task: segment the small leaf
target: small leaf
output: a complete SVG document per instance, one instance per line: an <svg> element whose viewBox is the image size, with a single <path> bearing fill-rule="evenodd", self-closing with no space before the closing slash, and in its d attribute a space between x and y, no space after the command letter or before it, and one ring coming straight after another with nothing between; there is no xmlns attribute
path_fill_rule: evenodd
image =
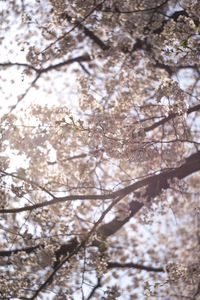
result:
<svg viewBox="0 0 200 300"><path fill-rule="evenodd" d="M186 40L182 40L181 42L181 46L185 48L188 46L188 41Z"/></svg>
<svg viewBox="0 0 200 300"><path fill-rule="evenodd" d="M154 284L154 288L157 288L160 284L157 282Z"/></svg>

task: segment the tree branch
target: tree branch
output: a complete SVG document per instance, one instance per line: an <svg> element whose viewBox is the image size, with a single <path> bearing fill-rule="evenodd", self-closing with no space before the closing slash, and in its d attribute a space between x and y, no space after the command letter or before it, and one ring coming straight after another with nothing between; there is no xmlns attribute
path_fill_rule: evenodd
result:
<svg viewBox="0 0 200 300"><path fill-rule="evenodd" d="M73 58L67 60L57 64L48 66L48 67L42 69L38 69L38 72L43 73L49 72L49 71L60 68L66 65L72 64L72 63L76 62L81 63L79 62L91 61L91 57L87 54Z"/></svg>
<svg viewBox="0 0 200 300"><path fill-rule="evenodd" d="M104 0L98 4L91 10L89 12L82 20L78 22L68 31L59 37L53 42L46 47L41 53L42 53L49 49L50 48L59 41L63 39L70 33L80 26L80 24L81 24L100 7L102 6L102 4L107 0Z"/></svg>
<svg viewBox="0 0 200 300"><path fill-rule="evenodd" d="M33 81L31 82L29 87L26 90L18 99L17 103L10 108L10 114L24 98L40 77L42 73L46 73L52 70L55 70L67 65L71 64L75 62L79 63L87 61L91 61L90 55L86 54L84 55L69 59L57 64L48 66L49 67L39 69L32 66L28 64L20 63L13 63L9 62L5 63L1 63L0 66L5 67L11 67L15 66L24 67L34 70L37 74Z"/></svg>
<svg viewBox="0 0 200 300"><path fill-rule="evenodd" d="M38 289L35 293L30 299L35 299L39 293L41 291L52 281L54 276L59 269L74 255L83 247L90 237L95 231L105 239L111 235L115 233L125 224L142 208L144 204L136 200L131 201L129 205L130 209L130 214L123 220L119 220L118 218L114 218L111 222L101 225L97 231L97 228L101 223L106 215L124 196L133 192L140 187L147 185L145 196L150 202L153 197L157 196L161 193L162 189L166 189L170 186L168 180L175 178L181 179L195 172L200 170L200 150L186 158L186 161L180 167L152 176L128 186L116 192L112 193L116 198L108 207L103 213L99 219L88 233L86 237L79 245L77 241L75 242L70 244L70 248L63 248L63 251L67 249L68 254L66 258L59 264L59 252L57 252L57 265L54 270L42 285ZM99 246L99 241L97 240L92 243L93 246ZM119 267L121 267L121 265L114 264ZM33 251L32 247L29 252ZM61 252L62 245L60 249ZM113 265L111 263L110 267Z"/></svg>
<svg viewBox="0 0 200 300"><path fill-rule="evenodd" d="M39 72L37 71L39 70L31 65L24 63L16 63L18 62L14 63L15 62L11 63L13 62L8 62L4 63L0 63L0 66L4 68L11 67L15 66L28 68L34 70L35 72Z"/></svg>
<svg viewBox="0 0 200 300"><path fill-rule="evenodd" d="M98 278L97 281L96 285L95 285L88 296L86 300L90 300L94 294L96 290L100 287L101 287L101 278Z"/></svg>
<svg viewBox="0 0 200 300"><path fill-rule="evenodd" d="M169 0L165 0L164 2L157 6L151 8L143 9L139 9L127 11L123 11L119 10L116 6L115 10L112 10L108 8L104 10L100 10L101 12L110 13L126 14L141 13L146 12L150 12L156 10L157 10L165 5L168 1Z"/></svg>
<svg viewBox="0 0 200 300"><path fill-rule="evenodd" d="M13 254L18 254L16 253L21 252L23 251L27 253L30 253L39 248L43 248L45 246L40 244L38 245L27 247L21 248L21 249L5 250L0 251L0 256L3 257L8 257L12 255Z"/></svg>
<svg viewBox="0 0 200 300"><path fill-rule="evenodd" d="M162 189L166 189L169 188L168 180L175 178L181 179L196 172L200 170L200 150L186 158L186 162L179 167L144 179L113 193L106 195L77 195L64 197L60 199L59 198L54 200L54 204L58 202L63 202L68 200L87 199L102 199L110 199L115 196L116 197L121 195L122 199L126 195L134 192L141 187L147 186L145 194L143 196L147 198L147 201L151 201L152 198L157 196L161 193ZM110 236L114 234L134 216L145 204L136 200L132 200L129 205L130 209L130 213L127 217L122 220L115 218L111 221L105 224L101 225L97 231L97 234L102 236L105 239ZM72 251L77 245L77 241L72 243L69 248L70 241L68 244L64 244L60 246L56 253L57 259L62 255L66 254L66 252ZM1 213L15 213L21 211L30 210L34 209L34 206L30 206L28 207L14 209L0 210ZM52 201L48 201L46 202L40 203L40 207L52 204ZM99 241L94 241L92 246L99 246ZM20 251L18 248L17 252ZM31 249L34 250L34 247Z"/></svg>
<svg viewBox="0 0 200 300"><path fill-rule="evenodd" d="M169 187L168 180L176 177L177 178L181 179L199 170L200 170L200 152L198 151L197 153L193 154L186 159L186 163L184 163L181 167L175 168L169 171L164 171L157 175L153 175L146 178L142 180L136 182L126 187L112 193L108 194L99 195L95 194L87 195L71 195L63 197L55 197L51 200L29 206L19 207L21 208L1 209L0 213L17 213L25 211L31 211L38 208L47 206L68 201L77 200L81 200L114 199L117 197L124 197L129 194L134 192L142 187L148 186L149 189L153 189L154 193L150 192L147 196L151 198L158 195L163 187L165 189ZM141 207L142 203L138 202L139 210ZM158 189L155 192L155 183ZM194 157L195 155L195 161L193 161Z"/></svg>
<svg viewBox="0 0 200 300"><path fill-rule="evenodd" d="M179 10L181 11L176 11L171 15L166 17L168 17L168 19L167 19L162 22L162 25L153 31L154 34L161 34L164 29L165 24L171 19L175 21L176 23L178 20L179 16L182 16L189 17L188 13L184 10ZM194 19L193 20L196 26L199 26L199 20L196 18Z"/></svg>
<svg viewBox="0 0 200 300"><path fill-rule="evenodd" d="M174 118L179 114L176 113L172 113L167 117L166 117L161 120L157 122L156 122L150 126L144 128L145 133L146 132L150 132L149 131L153 130L161 125L165 124L165 123ZM193 112L198 111L200 110L200 106L199 104L197 105L192 107L188 109L187 114L189 114Z"/></svg>
<svg viewBox="0 0 200 300"><path fill-rule="evenodd" d="M71 257L78 253L85 245L86 243L92 235L93 234L94 234L97 228L101 223L105 217L110 211L110 210L123 198L119 196L114 200L112 202L104 211L99 218L97 222L96 222L83 241L79 243L78 244L67 256L67 257L62 260L63 261L59 263L52 272L47 278L41 286L40 284L40 286L31 298L28 299L32 300L35 299L38 295L47 285L51 283L54 277L54 276L61 267L67 262L71 259Z"/></svg>
<svg viewBox="0 0 200 300"><path fill-rule="evenodd" d="M163 172L157 175L147 178L148 183L147 186L145 194L143 194L143 198L150 202L152 198L157 197L161 193L162 189L166 189L169 188L169 183L168 181L174 178L182 179L194 173L195 172L200 171L200 150L186 158L186 162L179 167L166 172ZM129 205L130 209L130 215L120 221L116 216L111 222L104 224L99 228L98 232L104 239L114 234L132 218L145 204L136 200L132 200ZM128 194L135 191L134 184L123 189L123 193ZM135 195L140 197L140 193Z"/></svg>
<svg viewBox="0 0 200 300"><path fill-rule="evenodd" d="M118 268L133 268L137 269L142 270L153 272L164 272L164 269L162 268L157 268L149 266L145 266L140 264L132 263L124 263L112 262L108 262L107 267L107 269Z"/></svg>
<svg viewBox="0 0 200 300"><path fill-rule="evenodd" d="M31 83L24 93L20 96L19 97L15 105L11 106L9 114L10 113L11 113L24 98L32 87L34 86L40 77L40 75L42 74L38 73L35 78Z"/></svg>
<svg viewBox="0 0 200 300"><path fill-rule="evenodd" d="M90 30L86 27L80 22L76 20L75 22L73 21L77 26L79 29L83 30L84 34L88 37L97 45L103 50L107 50L111 47L107 45L101 40L101 39ZM60 18L66 19L70 22L71 22L73 18L66 12L65 12L60 15L62 17Z"/></svg>
<svg viewBox="0 0 200 300"><path fill-rule="evenodd" d="M68 59L64 61L53 65L49 65L48 67L44 68L39 68L41 69L32 66L32 65L27 64L23 63L13 63L15 62L0 63L0 66L5 67L13 67L15 66L28 68L33 70L39 74L45 73L51 71L51 70L60 68L66 65L72 64L72 63L76 62L81 63L79 62L91 61L90 55L86 54L84 55L83 55L69 59Z"/></svg>

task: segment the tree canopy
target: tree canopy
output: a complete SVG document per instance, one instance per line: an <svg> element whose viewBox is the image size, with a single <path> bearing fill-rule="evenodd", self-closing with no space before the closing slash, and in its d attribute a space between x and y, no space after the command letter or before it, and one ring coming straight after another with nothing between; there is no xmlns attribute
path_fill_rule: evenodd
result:
<svg viewBox="0 0 200 300"><path fill-rule="evenodd" d="M200 18L200 2L196 0L108 0L6 1L0 0L1 25L0 32L1 54L0 63L1 91L1 121L0 125L1 143L0 170L1 183L0 222L0 299L16 299L82 300L97 299L107 300L116 299L152 299L200 300L200 206L199 202L200 174Z"/></svg>

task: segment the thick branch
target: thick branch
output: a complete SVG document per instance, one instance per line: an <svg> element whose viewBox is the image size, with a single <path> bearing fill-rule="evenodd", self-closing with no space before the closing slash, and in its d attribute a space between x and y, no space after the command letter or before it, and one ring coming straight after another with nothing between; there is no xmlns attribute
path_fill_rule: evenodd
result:
<svg viewBox="0 0 200 300"><path fill-rule="evenodd" d="M126 11L125 10L123 11L119 10L119 8L115 6L115 10L110 10L112 9L106 8L105 10L101 10L101 12L110 13L127 14L139 13L150 12L157 10L164 6L168 1L169 0L165 0L164 2L157 6L151 8L141 9L132 10Z"/></svg>
<svg viewBox="0 0 200 300"><path fill-rule="evenodd" d="M30 253L39 248L43 248L45 246L43 245L39 245L41 244L34 246L26 247L19 249L8 250L4 250L0 251L0 256L4 257L8 257L12 255L13 254L17 254L19 252L23 252L21 251L28 253Z"/></svg>
<svg viewBox="0 0 200 300"><path fill-rule="evenodd" d="M181 11L177 11L172 14L173 15L168 16L168 19L167 19L163 21L161 26L153 31L153 33L157 34L161 34L164 29L165 24L171 19L175 21L176 22L177 22L179 17L182 16L189 17L188 13L184 10L179 10ZM199 20L196 18L193 19L193 20L196 26L199 26Z"/></svg>
<svg viewBox="0 0 200 300"><path fill-rule="evenodd" d="M113 262L109 262L107 265L107 269L118 268L134 268L136 269L149 271L156 272L164 272L164 269L162 268L157 268L149 266L145 266L140 264L132 263L123 263Z"/></svg>
<svg viewBox="0 0 200 300"><path fill-rule="evenodd" d="M38 69L38 72L43 73L49 72L49 71L60 68L66 65L72 64L72 63L76 62L80 63L79 62L91 61L91 59L89 55L87 54L85 55L84 55L73 58L67 60L57 64L48 66L48 67L42 69Z"/></svg>
<svg viewBox="0 0 200 300"><path fill-rule="evenodd" d="M172 113L167 117L163 118L163 119L157 122L156 122L150 126L144 128L145 133L146 132L150 132L149 131L153 130L161 125L163 125L170 120L174 118L179 114L176 113ZM194 106L188 109L187 114L189 114L193 112L198 111L200 110L200 105L195 105L197 106Z"/></svg>
<svg viewBox="0 0 200 300"><path fill-rule="evenodd" d="M88 37L97 45L103 50L107 50L111 47L107 45L98 37L98 36L94 34L94 32L88 29L88 28L78 21L76 19L75 23L74 21L72 22L76 24L79 29L83 30L84 34ZM65 12L61 14L60 17L66 19L70 22L71 22L73 18L66 12Z"/></svg>
<svg viewBox="0 0 200 300"><path fill-rule="evenodd" d="M43 203L38 203L30 206L26 206L18 208L5 209L1 209L0 212L1 213L17 213L25 211L32 211L32 210L47 206L52 205L59 203L70 201L81 200L96 200L101 199L105 200L106 199L110 199L114 198L113 196L114 192L113 194L103 195L73 195L62 197L55 197L51 200L42 202Z"/></svg>
<svg viewBox="0 0 200 300"><path fill-rule="evenodd" d="M100 226L98 230L96 229L101 223L106 215L112 208L115 205L126 195L131 193L137 189L142 186L147 185L146 193L144 196L150 201L153 197L158 196L163 189L167 189L169 186L168 180L175 178L181 179L195 172L200 170L200 150L186 158L186 162L179 167L166 172L163 172L158 175L155 175L133 184L112 194L116 196L116 198L108 207L101 216L98 221L94 224L93 228L89 231L85 239L79 244L75 241L71 243L71 247L67 249L68 255L63 261L59 263L59 254L57 260L57 265L54 269L50 275L38 289L30 299L35 299L40 292L52 281L54 276L59 269L63 266L65 262L69 261L72 256L79 252L80 249L85 246L85 244L91 236L95 231L99 234L104 238L106 238L114 233L118 230L125 224L140 210L143 205L143 203L137 201L132 201L130 204L130 215L123 220L119 220L118 218L114 218L111 222ZM93 245L98 246L99 242L94 240ZM122 265L115 265L119 267Z"/></svg>
<svg viewBox="0 0 200 300"><path fill-rule="evenodd" d="M5 67L13 67L15 66L28 68L33 70L39 74L48 72L49 71L56 69L58 69L66 65L68 65L76 62L81 63L79 62L91 61L91 59L89 55L87 54L80 56L65 60L65 61L52 65L49 66L45 68L39 68L41 69L31 66L33 65L21 63L14 63L10 62L4 63L0 63L0 66Z"/></svg>
<svg viewBox="0 0 200 300"><path fill-rule="evenodd" d="M126 195L135 192L136 197L137 195L135 191L140 187L147 186L145 195L143 196L149 200L150 202L152 198L157 196L161 193L162 189L166 189L169 188L168 180L175 178L181 179L196 172L200 170L200 153L199 151L186 158L186 162L179 167L166 172L163 172L157 175L152 176L128 186L118 191L108 195L90 195L91 199L103 197L110 197L114 195L116 197L121 194L122 199ZM125 219L121 220L115 218L108 223L101 225L97 231L98 234L106 238L114 234L124 225L142 208L144 204L136 200L132 200L129 205L130 209L130 213ZM57 261L59 264L59 259L61 255L66 255L67 252L72 252L76 248L78 244L76 238L67 244L63 244L56 252ZM87 196L68 196L63 198L62 201L72 200L73 198L78 199L82 198L89 199L89 195ZM9 256L11 253L8 251L1 251L0 254L2 256ZM9 211L15 212L20 209L11 209L9 210L1 210L0 212L11 212ZM35 251L33 250L40 246L35 246L26 249L28 251ZM99 241L94 241L93 243L94 247L99 245ZM24 247L23 250L18 249L11 252L16 251L16 253L20 251L26 251ZM34 209L32 207L28 207L28 210ZM53 203L59 202L59 198ZM20 208L22 212L24 208ZM45 207L44 203L41 204Z"/></svg>
<svg viewBox="0 0 200 300"><path fill-rule="evenodd" d="M195 172L200 171L200 150L186 158L186 162L179 167L166 172L161 173L148 178L147 179L149 182L145 194L142 195L146 201L151 201L155 197L159 196L162 190L169 188L169 183L168 181L174 178L182 179L194 173ZM130 209L130 215L125 218L126 219L120 220L117 218L115 218L110 222L101 226L97 232L102 235L105 239L109 236L114 234L132 218L144 205L143 203L136 200L134 200L129 203ZM123 189L124 193L128 194L135 191L133 184Z"/></svg>
<svg viewBox="0 0 200 300"><path fill-rule="evenodd" d="M17 213L25 211L31 211L35 209L63 202L75 200L81 200L114 199L117 197L124 197L129 194L134 192L142 187L148 186L147 191L153 190L154 192L147 195L149 199L158 195L163 187L165 189L169 187L168 180L176 177L177 178L181 179L199 170L200 170L200 152L196 152L198 153L193 154L187 158L185 163L179 168L175 168L169 171L164 171L157 175L153 175L132 184L115 192L109 194L101 195L71 195L63 197L55 197L51 200L29 206L25 206L20 208L2 209L1 208L0 213ZM136 210L141 208L142 203L138 202L137 207L136 205ZM195 156L195 161L193 160ZM157 187L155 191L155 186Z"/></svg>

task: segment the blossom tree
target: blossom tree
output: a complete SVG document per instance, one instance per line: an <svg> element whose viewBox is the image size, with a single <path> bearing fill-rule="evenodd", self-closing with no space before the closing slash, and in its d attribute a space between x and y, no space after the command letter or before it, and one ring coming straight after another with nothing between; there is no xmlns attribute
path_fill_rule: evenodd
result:
<svg viewBox="0 0 200 300"><path fill-rule="evenodd" d="M2 107L0 131L1 135L0 175L1 179L0 224L0 299L80 299L84 300L95 299L200 299L200 221L199 217L200 159L200 101L199 88L200 2L196 0L134 0L101 0L88 0L23 1L1 1L1 56L0 66Z"/></svg>

